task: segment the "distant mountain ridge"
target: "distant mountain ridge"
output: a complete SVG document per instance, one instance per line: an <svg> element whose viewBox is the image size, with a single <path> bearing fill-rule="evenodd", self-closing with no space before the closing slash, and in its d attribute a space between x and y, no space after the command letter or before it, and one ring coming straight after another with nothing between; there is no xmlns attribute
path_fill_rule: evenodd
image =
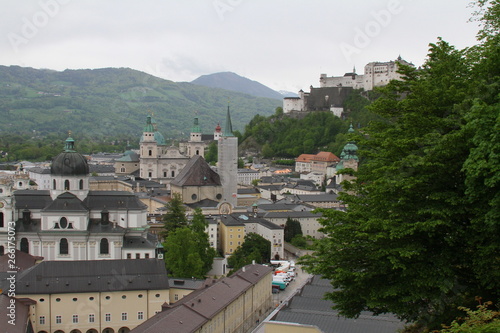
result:
<svg viewBox="0 0 500 333"><path fill-rule="evenodd" d="M232 72L220 72L201 76L190 82L193 84L200 85L208 87L217 88L244 93L258 97L271 98L279 100L283 100L283 95L276 91L260 83L241 76Z"/></svg>
<svg viewBox="0 0 500 333"><path fill-rule="evenodd" d="M0 65L0 134L15 133L29 133L39 135L72 131L75 136L81 135L104 138L121 134L126 134L138 139L144 127L148 112L153 114L159 131L168 139L188 139L195 115L199 118L200 125L203 133L213 133L216 125L224 122L229 99L234 130L242 131L247 123L257 114L270 116L281 103L278 99L261 98L233 91L211 88L184 82L177 83L159 78L130 68L111 68L72 70L59 71Z"/></svg>

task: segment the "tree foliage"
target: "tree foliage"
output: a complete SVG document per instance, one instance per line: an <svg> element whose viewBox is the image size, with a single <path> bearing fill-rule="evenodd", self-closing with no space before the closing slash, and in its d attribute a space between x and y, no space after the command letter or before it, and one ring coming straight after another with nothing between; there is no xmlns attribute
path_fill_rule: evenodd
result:
<svg viewBox="0 0 500 333"><path fill-rule="evenodd" d="M232 268L232 272L237 270L246 265L251 264L253 260L257 263L265 263L269 262L271 254L271 242L267 240L261 236L255 233L248 233L245 237L243 242L228 259L228 265Z"/></svg>
<svg viewBox="0 0 500 333"><path fill-rule="evenodd" d="M403 81L393 81L380 91L381 97L371 105L371 109L384 120L371 123L357 139L360 154L364 159L353 182L343 184L346 191L339 196L347 206L347 212L323 210L322 230L328 237L317 241L315 254L303 261L309 271L330 279L335 290L327 295L344 316L355 317L365 310L377 313L392 312L402 319L437 328L441 323L449 322L458 314L456 309L459 304L470 306L477 296L498 301L500 286L500 181L499 165L500 65L498 35L490 34L478 48L458 50L441 40L431 45L425 65L421 70L402 66ZM499 2L493 1L497 23L500 17Z"/></svg>
<svg viewBox="0 0 500 333"><path fill-rule="evenodd" d="M300 222L298 220L292 219L288 217L285 224L284 231L284 241L286 242L290 242L295 236L304 234L302 232L302 231Z"/></svg>
<svg viewBox="0 0 500 333"><path fill-rule="evenodd" d="M203 261L198 250L197 238L193 230L188 227L180 227L170 232L164 243L165 255L165 263L170 275L176 277L191 278L189 277L203 278L206 272Z"/></svg>
<svg viewBox="0 0 500 333"><path fill-rule="evenodd" d="M183 204L180 194L174 193L172 197L170 202L166 204L167 212L163 217L164 225L160 235L164 238L168 237L169 233L175 231L175 229L187 226L186 210Z"/></svg>
<svg viewBox="0 0 500 333"><path fill-rule="evenodd" d="M210 245L209 236L206 231L208 223L202 213L201 209L197 208L194 213L193 218L189 226L180 225L169 232L164 244L166 266L172 276L179 277L192 277L203 278L211 270L216 251Z"/></svg>

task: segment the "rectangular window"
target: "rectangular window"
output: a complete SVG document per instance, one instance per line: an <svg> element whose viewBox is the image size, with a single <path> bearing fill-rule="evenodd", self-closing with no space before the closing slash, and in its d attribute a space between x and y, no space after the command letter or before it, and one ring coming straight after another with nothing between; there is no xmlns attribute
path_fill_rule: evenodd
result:
<svg viewBox="0 0 500 333"><path fill-rule="evenodd" d="M45 316L41 316L40 315L39 320L40 325L45 325Z"/></svg>
<svg viewBox="0 0 500 333"><path fill-rule="evenodd" d="M58 315L54 318L56 318L56 324L61 324L62 322L62 316Z"/></svg>
<svg viewBox="0 0 500 333"><path fill-rule="evenodd" d="M105 320L106 322L110 322L111 320L111 315L112 314L109 313L105 314Z"/></svg>
<svg viewBox="0 0 500 333"><path fill-rule="evenodd" d="M127 253L127 259L131 259L131 253Z"/></svg>
<svg viewBox="0 0 500 333"><path fill-rule="evenodd" d="M149 253L146 253L145 256L145 258L149 258L150 257Z"/></svg>
<svg viewBox="0 0 500 333"><path fill-rule="evenodd" d="M127 319L127 313L122 313L121 315L122 321L126 321Z"/></svg>
<svg viewBox="0 0 500 333"><path fill-rule="evenodd" d="M179 299L178 294L174 294L174 300L177 301Z"/></svg>
<svg viewBox="0 0 500 333"><path fill-rule="evenodd" d="M140 253L136 253L136 257L134 258L139 259L140 259Z"/></svg>
<svg viewBox="0 0 500 333"><path fill-rule="evenodd" d="M74 323L78 323L78 315L73 315L72 318L72 322Z"/></svg>
<svg viewBox="0 0 500 333"><path fill-rule="evenodd" d="M94 323L95 321L95 315L93 314L89 314L89 320L88 318L89 323Z"/></svg>
<svg viewBox="0 0 500 333"><path fill-rule="evenodd" d="M144 314L141 310L139 313L138 311L137 319L139 320L143 320L144 318Z"/></svg>

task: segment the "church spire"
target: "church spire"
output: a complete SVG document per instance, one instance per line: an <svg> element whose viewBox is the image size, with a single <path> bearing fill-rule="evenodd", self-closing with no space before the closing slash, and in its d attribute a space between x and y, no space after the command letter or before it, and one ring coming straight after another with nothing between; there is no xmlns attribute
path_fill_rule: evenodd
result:
<svg viewBox="0 0 500 333"><path fill-rule="evenodd" d="M235 135L233 135L232 124L230 114L229 103L228 105L226 119L225 127L224 129L223 136L227 137L231 137Z"/></svg>

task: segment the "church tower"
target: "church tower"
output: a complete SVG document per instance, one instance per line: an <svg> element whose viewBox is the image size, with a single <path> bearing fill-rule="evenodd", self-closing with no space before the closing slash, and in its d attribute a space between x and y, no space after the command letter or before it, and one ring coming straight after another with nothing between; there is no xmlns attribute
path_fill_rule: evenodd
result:
<svg viewBox="0 0 500 333"><path fill-rule="evenodd" d="M163 135L156 130L155 122L150 114L147 117L146 125L143 130L143 134L140 140L140 177L147 179L150 178L156 179L158 176L158 169L157 164L159 150L157 146L166 144Z"/></svg>
<svg viewBox="0 0 500 333"><path fill-rule="evenodd" d="M195 117L193 127L191 128L190 139L188 142L187 149L187 153L189 157L194 157L192 156L198 155L204 157L204 154L205 144L202 140L202 135L201 128L199 124L199 120L198 117Z"/></svg>
<svg viewBox="0 0 500 333"><path fill-rule="evenodd" d="M233 135L229 106L228 106L224 131L218 141L218 171L222 185L222 202L227 202L235 207L237 203L237 170L238 148L238 138Z"/></svg>

